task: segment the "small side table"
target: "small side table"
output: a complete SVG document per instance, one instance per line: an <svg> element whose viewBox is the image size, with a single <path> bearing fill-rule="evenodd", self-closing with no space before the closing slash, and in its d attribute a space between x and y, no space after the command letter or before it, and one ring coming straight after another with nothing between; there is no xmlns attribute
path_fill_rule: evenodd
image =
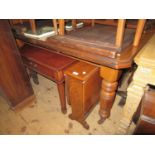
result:
<svg viewBox="0 0 155 155"><path fill-rule="evenodd" d="M148 84L153 85L155 86L155 35L152 36L152 37L147 43L141 50L135 58L135 62L138 66L138 67L134 74L133 79L129 86L127 90L127 97L125 105L123 111L123 116L120 122L119 128L118 129L116 133L119 134L126 134L130 125L132 121L133 116L137 109L144 93L145 89L147 89L147 86Z"/></svg>
<svg viewBox="0 0 155 155"><path fill-rule="evenodd" d="M61 111L64 113L68 112L67 111L66 106L65 89L65 85L64 70L68 67L73 63L77 61L77 60L61 55L57 53L55 52L57 51L50 51L40 48L28 45L26 45L20 50L23 60L24 64L29 70L33 79L36 84L39 84L39 82L37 78L37 74L35 73L38 73L55 82L56 82L59 94L61 106Z"/></svg>

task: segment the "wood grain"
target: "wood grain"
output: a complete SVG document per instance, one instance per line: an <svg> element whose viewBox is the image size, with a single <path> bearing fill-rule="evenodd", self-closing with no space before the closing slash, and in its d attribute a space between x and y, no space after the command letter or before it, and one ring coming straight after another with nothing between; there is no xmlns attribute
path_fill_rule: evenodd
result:
<svg viewBox="0 0 155 155"><path fill-rule="evenodd" d="M0 31L1 35L0 40L0 85L7 98L10 102L10 105L15 108L23 102L27 103L30 102L26 99L28 98L32 98L32 95L34 98L34 93L27 74L25 69L20 55L14 38L11 31L9 24L7 20L0 20Z"/></svg>

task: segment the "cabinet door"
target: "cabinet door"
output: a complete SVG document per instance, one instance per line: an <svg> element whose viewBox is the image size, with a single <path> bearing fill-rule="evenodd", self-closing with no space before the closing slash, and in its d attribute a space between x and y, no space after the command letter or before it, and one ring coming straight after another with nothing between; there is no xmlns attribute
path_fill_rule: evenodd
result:
<svg viewBox="0 0 155 155"><path fill-rule="evenodd" d="M26 72L20 56L20 54L16 45L15 40L11 31L11 29L8 20L0 20L0 87L9 101L12 107L16 107L16 106L27 102L27 103L34 98L34 93L32 87L30 83L29 78Z"/></svg>

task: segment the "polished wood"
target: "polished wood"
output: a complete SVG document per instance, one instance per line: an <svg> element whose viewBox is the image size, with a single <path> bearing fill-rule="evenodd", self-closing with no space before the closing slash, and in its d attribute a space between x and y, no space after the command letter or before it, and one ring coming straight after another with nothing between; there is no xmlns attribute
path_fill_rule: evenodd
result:
<svg viewBox="0 0 155 155"><path fill-rule="evenodd" d="M101 76L103 80L102 81L102 85L100 97L100 111L99 109L100 120L97 122L100 124L104 122L110 115L110 112L113 105L116 93L116 91L118 83L118 79L119 79L121 74L121 70L116 70L111 68L105 67L101 67L100 72L100 76Z"/></svg>
<svg viewBox="0 0 155 155"><path fill-rule="evenodd" d="M19 19L20 23L23 24L23 20L21 19Z"/></svg>
<svg viewBox="0 0 155 155"><path fill-rule="evenodd" d="M136 112L141 100L144 93L147 88L147 84L148 86L149 84L155 86L155 49L155 43L154 45L155 39L155 35L152 36L152 37L147 43L141 50L137 56L135 57L135 61L138 66L138 67L134 74L133 79L127 90L127 97L125 105L123 109L123 114L122 118L120 122L120 125L118 129L117 133L122 134L124 134L128 132L128 129L131 123L135 112Z"/></svg>
<svg viewBox="0 0 155 155"><path fill-rule="evenodd" d="M20 48L22 47L26 44L24 42L18 39L16 39L16 43L19 49Z"/></svg>
<svg viewBox="0 0 155 155"><path fill-rule="evenodd" d="M74 30L76 28L77 20L76 19L72 19L72 26Z"/></svg>
<svg viewBox="0 0 155 155"><path fill-rule="evenodd" d="M95 25L95 19L92 19L92 23L91 24L93 28Z"/></svg>
<svg viewBox="0 0 155 155"><path fill-rule="evenodd" d="M154 89L150 89L147 91L145 91L144 97L142 99L140 115L138 122L136 126L136 128L134 132L134 134L139 134L137 135L144 134L153 134L154 136L155 132L155 91Z"/></svg>
<svg viewBox="0 0 155 155"><path fill-rule="evenodd" d="M29 24L30 22L31 29L34 34L36 33L36 28L35 19L29 19Z"/></svg>
<svg viewBox="0 0 155 155"><path fill-rule="evenodd" d="M59 94L61 106L61 110L64 114L65 113L67 112L66 105L65 93L64 82L64 75L63 71L69 66L76 61L76 60L63 56L57 53L54 53L55 51L52 52L44 49L28 45L25 45L24 47L20 49L21 54L23 58L23 61L25 65L30 71L33 78L36 84L37 83L38 85L38 81L36 77L36 74L33 74L36 72L56 82Z"/></svg>
<svg viewBox="0 0 155 155"><path fill-rule="evenodd" d="M138 23L135 36L133 44L134 46L138 46L142 35L143 31L146 21L146 19L141 19L137 21L139 22Z"/></svg>
<svg viewBox="0 0 155 155"><path fill-rule="evenodd" d="M82 62L77 62L66 70L65 72L66 78L67 93L72 110L72 112L70 116L70 118L79 122L87 129L89 128L89 126L85 120L88 115L92 109L96 104L99 100L99 95L101 82L101 78L99 76L99 68L95 66Z"/></svg>
<svg viewBox="0 0 155 155"><path fill-rule="evenodd" d="M52 21L53 23L54 29L56 33L57 35L58 33L57 21L58 20L54 19Z"/></svg>
<svg viewBox="0 0 155 155"><path fill-rule="evenodd" d="M61 105L61 110L64 114L65 113L67 112L66 101L65 87L65 82L61 82L63 83L57 83L58 93L59 91L59 97Z"/></svg>
<svg viewBox="0 0 155 155"><path fill-rule="evenodd" d="M59 35L64 35L65 33L65 20L63 19L59 19Z"/></svg>
<svg viewBox="0 0 155 155"><path fill-rule="evenodd" d="M9 22L12 27L14 24L19 24L17 23L23 24L23 19L10 19Z"/></svg>
<svg viewBox="0 0 155 155"><path fill-rule="evenodd" d="M132 66L134 56L138 53L138 52L146 43L149 39L153 35L154 31L148 31L144 34L143 34L139 45L136 47L132 45L132 44L125 48L121 50L121 53L113 54L105 51L105 49L100 49L102 48L96 47L92 48L91 46L85 46L79 42L78 45L78 47L76 43L72 44L68 42L68 44L64 39L59 37L60 36L51 37L46 40L46 42L44 41L34 39L30 38L27 38L21 34L21 35L16 34L15 37L26 42L39 46L49 49L53 49L57 50L62 53L66 55L71 56L75 58L81 59L97 64L110 67L115 69L128 68ZM116 58L110 58L109 55L111 55ZM63 45L69 45L67 44L71 45L68 47ZM100 33L101 37L102 36L104 35Z"/></svg>
<svg viewBox="0 0 155 155"><path fill-rule="evenodd" d="M121 47L122 45L124 34L126 20L124 19L119 19L118 22L117 30L116 39L115 45L118 47Z"/></svg>
<svg viewBox="0 0 155 155"><path fill-rule="evenodd" d="M118 24L118 20L120 19L95 19L95 24L100 24L110 26L117 26ZM137 25L137 21L139 20L127 20L126 24L126 28L129 28L136 29ZM90 19L79 19L79 21L86 23L84 24L89 24L89 26L92 22L92 20Z"/></svg>
<svg viewBox="0 0 155 155"><path fill-rule="evenodd" d="M109 26L113 26L117 27L118 25L118 20L120 19L95 19L95 24L100 24ZM137 28L138 19L127 19L126 22L125 26L126 28L135 29ZM152 19L148 20L147 20L145 25L144 30L146 30L146 31L151 29L155 26L154 24L154 20ZM92 21L91 19L78 19L78 21L82 22L86 25L91 25Z"/></svg>
<svg viewBox="0 0 155 155"><path fill-rule="evenodd" d="M11 107L15 109L17 107L24 104L26 105L33 102L35 98L34 95L34 93L27 74L21 59L15 40L11 31L11 29L7 20L0 20L0 35L1 33L0 42L0 86L11 106Z"/></svg>

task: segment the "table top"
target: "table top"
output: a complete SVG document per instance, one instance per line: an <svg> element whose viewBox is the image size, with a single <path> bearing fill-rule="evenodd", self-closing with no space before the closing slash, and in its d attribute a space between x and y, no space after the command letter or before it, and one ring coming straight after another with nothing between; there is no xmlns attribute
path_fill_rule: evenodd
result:
<svg viewBox="0 0 155 155"><path fill-rule="evenodd" d="M46 49L44 49L28 45L24 45L24 47L20 49L21 55L26 58L41 65L53 70L62 70L64 69L71 64L76 61L76 60L62 55L57 53L54 52L56 51L51 52L50 50L50 52Z"/></svg>
<svg viewBox="0 0 155 155"><path fill-rule="evenodd" d="M65 74L66 74L77 79L81 80L85 80L90 77L90 75L94 73L94 72L98 70L98 67L94 66L95 65L88 64L84 62L80 62L82 61L75 63L69 67L68 67L66 71L65 69Z"/></svg>
<svg viewBox="0 0 155 155"><path fill-rule="evenodd" d="M43 47L49 50L51 50L51 52L56 51L68 56L73 57L77 59L97 64L98 65L110 67L116 69L128 68L132 65L134 57L145 44L150 38L153 34L153 31L149 31L144 34L143 35L140 43L138 47L135 47L131 44L130 44L126 46L119 53L119 50L116 52L112 50L100 48L100 46L90 46L91 41L86 45L87 44L83 41L79 39L78 41L71 41L73 37L70 36L72 35L56 36L50 37L45 41L37 40L32 38L28 38L24 36L21 34L15 34L15 38L23 41L29 44L34 44L32 45ZM86 41L86 36L82 39ZM76 35L76 37L78 37L79 38L80 37ZM118 54L116 57L116 53ZM74 37L75 39L75 34ZM101 41L100 44L101 46Z"/></svg>
<svg viewBox="0 0 155 155"><path fill-rule="evenodd" d="M70 31L63 36L59 37L59 40L62 40L67 43L68 42L78 45L77 44L88 46L87 47L89 51L93 50L90 47L98 49L95 51L97 55L98 54L108 57L113 58L115 58L118 52L121 53L127 46L131 44L134 38L135 29L127 29L126 27L125 32L122 47L117 47L115 44L116 37L117 27L112 26L98 25L97 24L94 26L83 26L85 27L78 29L73 30L75 31Z"/></svg>

